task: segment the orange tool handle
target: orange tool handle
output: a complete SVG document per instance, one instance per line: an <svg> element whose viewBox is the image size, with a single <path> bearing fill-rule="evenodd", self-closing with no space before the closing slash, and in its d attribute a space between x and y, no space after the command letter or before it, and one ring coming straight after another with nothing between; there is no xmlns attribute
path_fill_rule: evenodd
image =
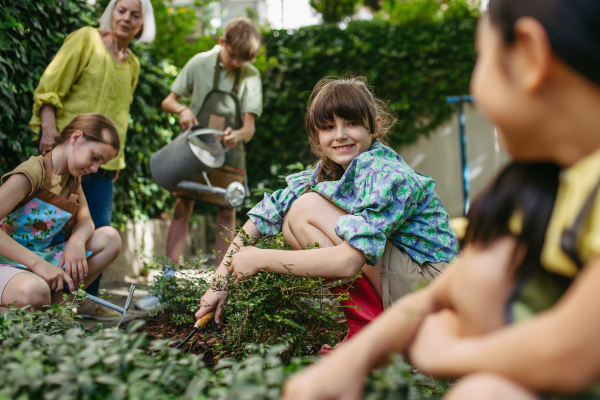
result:
<svg viewBox="0 0 600 400"><path fill-rule="evenodd" d="M194 326L198 328L202 329L214 318L216 313L215 311L212 311L202 317L201 319L196 322Z"/></svg>

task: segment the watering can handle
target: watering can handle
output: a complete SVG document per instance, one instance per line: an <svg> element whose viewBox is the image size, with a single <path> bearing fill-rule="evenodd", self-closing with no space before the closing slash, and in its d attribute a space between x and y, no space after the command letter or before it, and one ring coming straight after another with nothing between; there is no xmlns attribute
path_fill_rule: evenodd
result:
<svg viewBox="0 0 600 400"><path fill-rule="evenodd" d="M203 128L202 129L200 125L196 125L189 128L190 133L189 136L192 137L208 134L214 134L223 136L223 131L215 129L207 128Z"/></svg>

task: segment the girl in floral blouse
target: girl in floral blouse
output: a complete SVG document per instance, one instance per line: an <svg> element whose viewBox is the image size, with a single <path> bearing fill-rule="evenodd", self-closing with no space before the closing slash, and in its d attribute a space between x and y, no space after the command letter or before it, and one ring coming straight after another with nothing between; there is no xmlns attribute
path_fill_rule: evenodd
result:
<svg viewBox="0 0 600 400"><path fill-rule="evenodd" d="M120 140L113 122L103 114L89 113L76 116L55 140L51 150L44 156L32 157L1 178L0 197L0 310L15 302L17 307L31 306L37 309L53 302L62 302L63 293L58 293L67 285L71 291L83 284L85 288L98 277L119 254L121 245L120 237L113 227L104 227L95 229L80 182L83 175L94 172L117 155L120 148ZM56 246L51 246L52 239L60 232L65 232L65 242ZM87 302L81 308L93 306Z"/></svg>
<svg viewBox="0 0 600 400"><path fill-rule="evenodd" d="M395 122L382 102L374 97L364 78L350 77L346 78L323 78L315 87L309 100L306 123L311 148L321 159L313 169L286 177L287 188L265 195L263 200L248 213L250 218L243 228L248 234L256 236L282 232L286 241L295 251L279 251L245 247L231 257L231 266L221 264L214 275L217 280L230 274L237 278L268 270L280 273L331 279L351 278L363 272L349 287L338 287L334 292L349 291L349 298L344 309L350 328L349 336L353 335L401 296L408 293L418 281L427 281L439 274L458 252L458 242L450 226L448 215L434 189L435 180L412 170L398 154L385 144L384 139ZM216 307L216 321L220 322L222 309L227 297L226 291L209 290L203 297L196 317L200 318ZM319 249L306 251L308 244L319 243ZM240 239L233 242L242 247Z"/></svg>

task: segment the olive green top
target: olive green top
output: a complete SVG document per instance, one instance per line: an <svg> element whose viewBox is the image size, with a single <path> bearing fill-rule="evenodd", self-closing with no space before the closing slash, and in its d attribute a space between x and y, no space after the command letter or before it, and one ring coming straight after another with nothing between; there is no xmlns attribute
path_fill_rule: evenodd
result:
<svg viewBox="0 0 600 400"><path fill-rule="evenodd" d="M33 115L28 126L39 136L41 124L40 109L47 104L51 104L55 109L56 124L58 133L79 114L92 112L104 114L113 121L117 129L121 143L119 154L102 168L109 170L120 170L125 168L124 151L130 108L133 98L133 93L138 82L140 63L136 56L128 49L129 56L126 62L118 64L107 49L97 29L90 27L84 27L70 34L46 69L34 94Z"/></svg>

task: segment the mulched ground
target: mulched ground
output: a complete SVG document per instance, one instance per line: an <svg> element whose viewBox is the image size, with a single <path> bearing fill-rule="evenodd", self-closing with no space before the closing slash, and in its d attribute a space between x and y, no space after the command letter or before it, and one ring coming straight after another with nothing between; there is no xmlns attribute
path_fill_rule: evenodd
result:
<svg viewBox="0 0 600 400"><path fill-rule="evenodd" d="M177 341L174 346L185 338L193 328L193 324L177 326L173 323L169 314L158 314L157 316L143 318L147 322L140 330L147 332L149 340L162 339L176 339ZM193 339L185 345L183 350L195 354L199 354L204 353L204 362L209 366L214 366L219 359L215 359L216 354L211 351L211 346L221 339L216 336L214 331L215 327L212 323L204 331L197 333ZM346 329L339 332L335 332L336 343L340 342L347 334ZM323 343L311 343L316 349L320 348ZM346 323L345 320L339 320L338 323ZM329 333L324 328L322 333ZM309 325L308 330L312 329Z"/></svg>

